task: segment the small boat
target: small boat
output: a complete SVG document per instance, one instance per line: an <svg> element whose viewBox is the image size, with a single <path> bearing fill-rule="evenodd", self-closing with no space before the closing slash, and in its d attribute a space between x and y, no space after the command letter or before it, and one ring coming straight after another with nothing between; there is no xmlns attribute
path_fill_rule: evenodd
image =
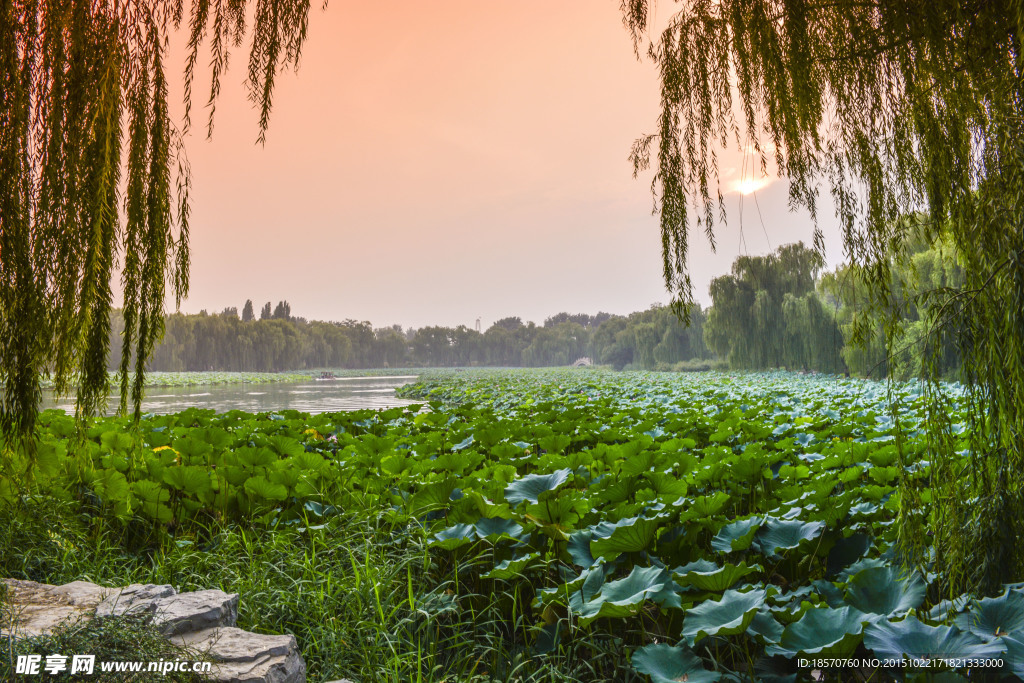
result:
<svg viewBox="0 0 1024 683"><path fill-rule="evenodd" d="M318 376L313 377L314 380L319 381L329 381L338 379L333 372L324 371Z"/></svg>

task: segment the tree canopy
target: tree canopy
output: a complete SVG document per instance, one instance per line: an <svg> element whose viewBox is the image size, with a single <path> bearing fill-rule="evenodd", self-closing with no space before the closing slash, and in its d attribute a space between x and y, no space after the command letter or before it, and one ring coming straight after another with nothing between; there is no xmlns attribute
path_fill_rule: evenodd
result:
<svg viewBox="0 0 1024 683"><path fill-rule="evenodd" d="M6 435L26 435L32 431L40 397L40 375L51 371L58 392L77 387L79 413L91 414L110 388L106 369L113 291L111 281L120 260L125 322L121 374L122 410L131 394L137 414L145 361L162 332L165 297L169 290L179 302L188 290L189 169L182 148L182 132L189 129L192 79L202 44L210 45L212 82L208 100L210 133L215 105L231 48L241 46L247 34L247 17L251 17L248 75L249 96L259 112L258 138L263 139L269 119L275 75L284 67L297 64L305 37L310 3L303 0L263 0L231 2L168 0L0 0L0 371L3 383L0 424ZM188 55L184 67L186 116L181 127L169 115L166 55L169 32L180 28L188 31ZM132 386L130 358L136 358Z"/></svg>
<svg viewBox="0 0 1024 683"><path fill-rule="evenodd" d="M1024 229L1024 80L1021 75L1024 4L1019 0L687 0L649 44L648 53L661 74L661 109L656 132L637 141L632 155L637 171L652 165L662 234L664 278L679 307L694 301L687 263L690 223L713 240L716 221L724 209L718 174L721 149L731 144L750 150L763 171L773 170L788 180L791 200L815 214L821 187L832 193L847 254L870 286L871 304L898 317L891 287L891 267L906 259L911 232L933 242L945 233L963 270L963 287L939 290L922 309L930 334L948 330L959 352L974 419L969 476L954 468L940 392L933 387L935 411L929 423L933 451L932 478L937 503L929 514L913 487L905 488L900 518L904 548L922 560L931 531L939 567L957 584L992 590L1000 581L1024 579L1024 548L1017 543L1014 524L1024 513ZM623 0L623 15L638 53L648 34L649 0ZM927 363L921 374L937 377Z"/></svg>

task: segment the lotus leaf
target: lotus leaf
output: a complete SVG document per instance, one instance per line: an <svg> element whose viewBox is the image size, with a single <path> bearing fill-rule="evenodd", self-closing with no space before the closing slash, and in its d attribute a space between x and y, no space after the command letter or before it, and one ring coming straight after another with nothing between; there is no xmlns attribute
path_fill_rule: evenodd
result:
<svg viewBox="0 0 1024 683"><path fill-rule="evenodd" d="M974 603L968 613L962 614L956 619L956 625L962 630L969 631L983 640L988 641L1001 636L1009 636L1024 640L1024 595L1015 590L1006 590L1001 596L993 598L984 598Z"/></svg>
<svg viewBox="0 0 1024 683"><path fill-rule="evenodd" d="M587 529L574 532L571 534L567 544L567 551L576 566L585 567L589 567L593 565L595 561L591 553L590 546L592 535L592 531Z"/></svg>
<svg viewBox="0 0 1024 683"><path fill-rule="evenodd" d="M255 476L246 480L244 486L245 491L256 498L268 501L282 501L286 499L288 495L287 488L280 484L273 483L263 476Z"/></svg>
<svg viewBox="0 0 1024 683"><path fill-rule="evenodd" d="M492 569L481 576L481 578L488 579L512 579L520 576L525 568L539 558L539 553L534 552L525 556L508 559L501 562Z"/></svg>
<svg viewBox="0 0 1024 683"><path fill-rule="evenodd" d="M864 644L880 658L910 659L943 657L977 659L995 658L1006 652L1007 647L999 638L987 643L972 633L963 631L955 626L930 626L919 621L916 617L911 616L899 622L879 621L868 626L864 634Z"/></svg>
<svg viewBox="0 0 1024 683"><path fill-rule="evenodd" d="M773 616L771 611L762 606L755 615L748 628L747 633L755 637L763 644L769 644L778 643L782 635L784 627Z"/></svg>
<svg viewBox="0 0 1024 683"><path fill-rule="evenodd" d="M777 645L769 645L764 652L769 655L780 655L791 657L811 655L829 657L845 657L850 655L861 640L866 625L872 618L848 606L841 608L808 608L799 620L786 626Z"/></svg>
<svg viewBox="0 0 1024 683"><path fill-rule="evenodd" d="M1006 656L1005 656L1007 668L1019 679L1024 680L1024 637L1016 636L1005 636L1000 639L1006 648Z"/></svg>
<svg viewBox="0 0 1024 683"><path fill-rule="evenodd" d="M606 583L601 588L599 594L588 602L582 604L579 621L581 626L585 626L600 617L621 617L635 614L641 607L644 601L661 591L670 578L667 572L657 567L634 567L630 574L624 578Z"/></svg>
<svg viewBox="0 0 1024 683"><path fill-rule="evenodd" d="M652 683L676 683L680 681L691 683L711 683L721 679L721 673L707 671L698 657L687 647L671 646L667 644L652 644L637 650L632 654L631 663L635 671L651 676Z"/></svg>
<svg viewBox="0 0 1024 683"><path fill-rule="evenodd" d="M864 568L847 582L846 602L861 612L886 616L901 616L910 610L919 607L924 600L926 587L918 574L908 578L901 578L898 570L890 566Z"/></svg>
<svg viewBox="0 0 1024 683"><path fill-rule="evenodd" d="M718 636L733 635L744 632L749 626L757 612L765 602L765 592L756 590L744 592L736 590L726 590L719 601L707 600L688 610L683 623L682 635L687 642L692 645L707 636Z"/></svg>
<svg viewBox="0 0 1024 683"><path fill-rule="evenodd" d="M590 544L590 549L593 555L613 558L624 552L637 552L647 549L653 544L662 521L658 518L631 517L615 523L607 535L603 534L599 537L594 537Z"/></svg>
<svg viewBox="0 0 1024 683"><path fill-rule="evenodd" d="M572 471L566 468L547 474L534 474L528 475L510 484L504 491L506 501L514 507L525 501L537 503L542 494L554 491L564 484Z"/></svg>
<svg viewBox="0 0 1024 683"><path fill-rule="evenodd" d="M802 522L798 520L788 520L772 518L768 518L756 536L756 542L759 548L769 557L776 556L780 550L790 550L798 547L801 543L817 538L825 528L825 524L821 522Z"/></svg>
<svg viewBox="0 0 1024 683"><path fill-rule="evenodd" d="M482 518L475 524L475 532L481 538L501 537L505 536L515 538L519 536L523 531L523 527L519 524L510 519L494 518Z"/></svg>
<svg viewBox="0 0 1024 683"><path fill-rule="evenodd" d="M730 523L724 526L712 540L712 548L720 552L728 552L744 550L750 547L756 533L761 525L761 518L753 517Z"/></svg>
<svg viewBox="0 0 1024 683"><path fill-rule="evenodd" d="M721 592L731 587L742 578L753 572L761 571L762 567L758 565L749 566L744 562L739 565L726 564L720 567L712 562L700 560L675 570L675 575L683 586L691 585L703 591Z"/></svg>

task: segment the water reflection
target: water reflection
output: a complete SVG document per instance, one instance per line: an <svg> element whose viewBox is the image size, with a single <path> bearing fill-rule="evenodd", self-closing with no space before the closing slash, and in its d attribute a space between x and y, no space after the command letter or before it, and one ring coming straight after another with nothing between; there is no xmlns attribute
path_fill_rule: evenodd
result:
<svg viewBox="0 0 1024 683"><path fill-rule="evenodd" d="M310 380L306 382L262 384L257 387L245 384L179 387L151 387L143 402L143 411L158 414L175 413L190 407L196 407L224 412L235 409L251 412L271 411L291 409L309 413L331 412L364 409L382 409L413 404L418 402L397 398L394 393L396 388L416 380L417 375L398 375L394 376L348 377L327 381ZM74 397L57 401L47 392L42 403L44 408L62 408L71 414L74 410ZM115 395L108 403L108 415L116 411L118 401Z"/></svg>

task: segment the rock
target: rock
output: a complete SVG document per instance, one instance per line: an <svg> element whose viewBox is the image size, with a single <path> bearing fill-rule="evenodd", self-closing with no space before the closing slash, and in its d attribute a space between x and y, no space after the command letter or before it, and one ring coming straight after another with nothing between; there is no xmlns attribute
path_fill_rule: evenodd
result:
<svg viewBox="0 0 1024 683"><path fill-rule="evenodd" d="M96 608L101 601L115 589L106 588L86 581L76 581L53 587L50 591L51 595L64 599L69 605L92 609Z"/></svg>
<svg viewBox="0 0 1024 683"><path fill-rule="evenodd" d="M219 626L233 627L237 620L239 594L228 594L219 590L204 590L173 595L152 601L151 606L154 614L153 623L160 627L161 631L166 637L196 631L200 631Z"/></svg>
<svg viewBox="0 0 1024 683"><path fill-rule="evenodd" d="M294 636L253 634L234 627L216 627L175 636L170 640L180 646L195 650L208 656L215 662L210 679L223 683L304 683L306 679L306 669L304 661L298 652Z"/></svg>
<svg viewBox="0 0 1024 683"><path fill-rule="evenodd" d="M133 584L120 589L115 589L96 607L95 617L121 616L132 614L139 614L150 613L154 611L153 602L159 599L175 595L175 589L169 585L139 584Z"/></svg>
<svg viewBox="0 0 1024 683"><path fill-rule="evenodd" d="M56 586L29 581L5 579L14 618L14 624L0 624L0 636L13 636L17 638L37 637L51 631L61 624L91 618L96 607L110 591L87 582L76 581L62 586Z"/></svg>
<svg viewBox="0 0 1024 683"><path fill-rule="evenodd" d="M5 579L13 619L11 624L0 622L0 637L12 636L22 638L42 635L65 623L96 617L135 615L145 616L167 637L177 645L208 654L214 662L211 680L227 683L306 683L306 666L298 650L294 636L253 634L234 627L237 619L239 596L214 589L178 594L171 585L133 584L123 588L106 588L82 581L56 586L28 581Z"/></svg>

